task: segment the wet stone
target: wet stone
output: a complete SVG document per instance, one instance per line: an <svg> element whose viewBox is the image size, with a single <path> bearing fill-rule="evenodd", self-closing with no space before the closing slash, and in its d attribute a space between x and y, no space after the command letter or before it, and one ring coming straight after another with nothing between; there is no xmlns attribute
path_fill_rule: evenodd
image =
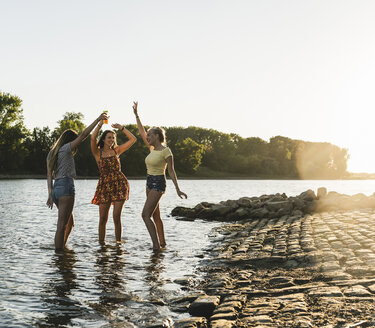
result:
<svg viewBox="0 0 375 328"><path fill-rule="evenodd" d="M202 316L207 317L211 316L214 310L220 302L220 297L218 296L199 296L194 302L190 304L189 311L190 314L196 316Z"/></svg>
<svg viewBox="0 0 375 328"><path fill-rule="evenodd" d="M222 319L218 319L220 320L215 320L210 322L210 327L213 328L232 328L236 327L236 325L235 321L228 320Z"/></svg>
<svg viewBox="0 0 375 328"><path fill-rule="evenodd" d="M321 265L320 270L323 272L332 271L336 271L341 269L341 268L338 262L329 262Z"/></svg>
<svg viewBox="0 0 375 328"><path fill-rule="evenodd" d="M339 287L322 287L318 288L311 288L309 292L308 291L308 296L313 297L339 297L343 296L341 291Z"/></svg>
<svg viewBox="0 0 375 328"><path fill-rule="evenodd" d="M260 316L255 316L245 317L240 320L241 323L254 324L262 324L273 323L273 319L269 316L265 315L258 315Z"/></svg>
<svg viewBox="0 0 375 328"><path fill-rule="evenodd" d="M179 278L174 280L173 282L177 284L185 286L193 284L194 280L190 277L185 277L187 278Z"/></svg>
<svg viewBox="0 0 375 328"><path fill-rule="evenodd" d="M368 267L364 266L356 266L354 267L350 267L346 269L347 272L352 275L358 277L364 276L368 274L371 274L375 271L374 270Z"/></svg>
<svg viewBox="0 0 375 328"><path fill-rule="evenodd" d="M345 288L343 292L345 296L349 296L360 297L370 296L371 294L364 286L360 285L355 285L347 288Z"/></svg>
<svg viewBox="0 0 375 328"><path fill-rule="evenodd" d="M233 307L227 306L221 306L217 307L214 311L213 314L224 313L235 313L236 311Z"/></svg>
<svg viewBox="0 0 375 328"><path fill-rule="evenodd" d="M232 295L228 296L224 298L224 302L238 301L242 303L246 302L247 298L247 296L245 295Z"/></svg>
<svg viewBox="0 0 375 328"><path fill-rule="evenodd" d="M375 294L375 284L371 284L373 285L368 286L368 288L370 292Z"/></svg>
<svg viewBox="0 0 375 328"><path fill-rule="evenodd" d="M294 268L298 267L298 262L294 260L288 260L287 262L286 260L285 267L290 268Z"/></svg>
<svg viewBox="0 0 375 328"><path fill-rule="evenodd" d="M343 272L341 270L339 271L326 272L324 273L323 274L326 280L335 281L349 280L353 278L352 277L350 274Z"/></svg>
<svg viewBox="0 0 375 328"><path fill-rule="evenodd" d="M236 286L242 287L251 285L251 282L253 281L249 280L238 280L235 282Z"/></svg>
<svg viewBox="0 0 375 328"><path fill-rule="evenodd" d="M290 302L290 303L285 305L281 310L282 313L290 313L294 314L308 311L306 304L301 302Z"/></svg>
<svg viewBox="0 0 375 328"><path fill-rule="evenodd" d="M295 293L297 294L292 294L288 295L280 296L275 299L278 301L284 302L291 301L300 301L300 302L304 301L304 297L305 298L303 293Z"/></svg>
<svg viewBox="0 0 375 328"><path fill-rule="evenodd" d="M306 319L296 319L294 322L295 326L299 328L309 328L314 327L310 320Z"/></svg>
<svg viewBox="0 0 375 328"><path fill-rule="evenodd" d="M237 313L235 312L229 312L227 313L217 313L213 315L210 317L210 321L223 319L228 320L235 320L237 317Z"/></svg>
<svg viewBox="0 0 375 328"><path fill-rule="evenodd" d="M270 293L266 290L255 289L252 287L244 287L246 288L241 288L237 291L239 291L243 294L245 294L249 297L256 297L266 295L267 295Z"/></svg>
<svg viewBox="0 0 375 328"><path fill-rule="evenodd" d="M219 311L219 309L221 310L223 308L231 308L235 310L239 310L243 307L243 303L239 301L227 301L227 298L225 298L225 301L219 305L217 309L214 311ZM225 311L220 311L223 312Z"/></svg>
<svg viewBox="0 0 375 328"><path fill-rule="evenodd" d="M207 319L204 317L196 317L194 318L189 318L178 320L178 321L174 323L173 328L207 328Z"/></svg>
<svg viewBox="0 0 375 328"><path fill-rule="evenodd" d="M281 277L275 277L270 279L269 282L270 285L274 285L287 284L292 283L292 278L290 277L283 277L279 276Z"/></svg>

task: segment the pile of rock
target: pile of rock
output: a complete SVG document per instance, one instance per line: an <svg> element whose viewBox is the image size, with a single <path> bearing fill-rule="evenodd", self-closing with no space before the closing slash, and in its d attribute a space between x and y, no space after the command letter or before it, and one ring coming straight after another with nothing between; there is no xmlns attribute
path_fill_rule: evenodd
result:
<svg viewBox="0 0 375 328"><path fill-rule="evenodd" d="M289 197L284 193L282 194L263 195L259 197L243 197L237 200L230 200L222 201L218 204L205 202L201 202L193 208L181 207L177 207L173 209L171 214L179 219L188 220L202 219L207 220L230 221L234 221L246 219L265 218L276 218L284 216L296 216L298 217L316 212L343 210L349 210L367 208L375 208L375 192L372 196L367 196L363 194L358 194L351 196L334 192L327 193L327 189L323 187L318 189L317 194L312 190L308 190L297 196Z"/></svg>

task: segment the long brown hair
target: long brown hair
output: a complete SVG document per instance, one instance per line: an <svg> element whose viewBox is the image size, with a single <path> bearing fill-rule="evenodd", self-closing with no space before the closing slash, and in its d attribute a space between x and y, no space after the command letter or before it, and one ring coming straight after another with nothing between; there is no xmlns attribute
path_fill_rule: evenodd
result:
<svg viewBox="0 0 375 328"><path fill-rule="evenodd" d="M49 153L49 157L48 166L51 172L55 171L57 162L58 153L61 147L67 143L71 142L77 138L78 134L75 130L69 129L64 131L52 147ZM73 153L73 156L76 152L76 149Z"/></svg>
<svg viewBox="0 0 375 328"><path fill-rule="evenodd" d="M116 148L117 146L117 137L115 132L111 130L105 130L102 134L97 143L97 147L101 149L104 147L104 140L107 134L109 133L113 133L115 137L114 142L114 143L111 148L112 149Z"/></svg>

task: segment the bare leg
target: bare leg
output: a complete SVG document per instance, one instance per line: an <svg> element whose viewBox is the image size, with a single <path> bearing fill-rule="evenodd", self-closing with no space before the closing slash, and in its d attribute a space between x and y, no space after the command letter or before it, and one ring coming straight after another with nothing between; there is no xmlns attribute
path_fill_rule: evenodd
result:
<svg viewBox="0 0 375 328"><path fill-rule="evenodd" d="M164 233L163 223L161 219L160 212L159 204L158 204L153 213L153 218L156 228L156 229L160 244L161 247L165 247L166 245Z"/></svg>
<svg viewBox="0 0 375 328"><path fill-rule="evenodd" d="M108 215L111 204L112 203L108 203L104 204L99 204L99 225L98 229L99 237L99 242L103 243L105 241L106 233L106 226L108 219Z"/></svg>
<svg viewBox="0 0 375 328"><path fill-rule="evenodd" d="M142 217L145 223L149 233L152 240L154 250L159 250L160 246L154 222L150 219L157 206L162 195L163 194L159 192L154 190L150 190L148 191L147 192L147 197L142 213Z"/></svg>
<svg viewBox="0 0 375 328"><path fill-rule="evenodd" d="M71 232L74 226L74 220L73 213L71 213L70 217L66 226L64 237L64 246L65 246L69 238Z"/></svg>
<svg viewBox="0 0 375 328"><path fill-rule="evenodd" d="M58 218L57 227L55 235L55 250L59 250L63 249L64 245L64 239L65 233L69 219L71 216L73 210L74 202L74 196L63 196L58 199Z"/></svg>
<svg viewBox="0 0 375 328"><path fill-rule="evenodd" d="M115 229L116 242L121 242L122 228L121 215L124 203L125 203L125 200L121 201L118 201L114 202L113 214L113 218Z"/></svg>

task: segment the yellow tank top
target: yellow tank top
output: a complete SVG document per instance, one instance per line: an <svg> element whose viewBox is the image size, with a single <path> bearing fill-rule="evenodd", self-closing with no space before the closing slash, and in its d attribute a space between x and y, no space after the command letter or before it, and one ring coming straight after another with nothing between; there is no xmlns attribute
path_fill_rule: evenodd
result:
<svg viewBox="0 0 375 328"><path fill-rule="evenodd" d="M151 150L150 154L146 157L145 161L147 169L147 174L152 175L164 175L167 164L166 159L171 156L172 156L172 153L169 147L167 147L162 150Z"/></svg>

